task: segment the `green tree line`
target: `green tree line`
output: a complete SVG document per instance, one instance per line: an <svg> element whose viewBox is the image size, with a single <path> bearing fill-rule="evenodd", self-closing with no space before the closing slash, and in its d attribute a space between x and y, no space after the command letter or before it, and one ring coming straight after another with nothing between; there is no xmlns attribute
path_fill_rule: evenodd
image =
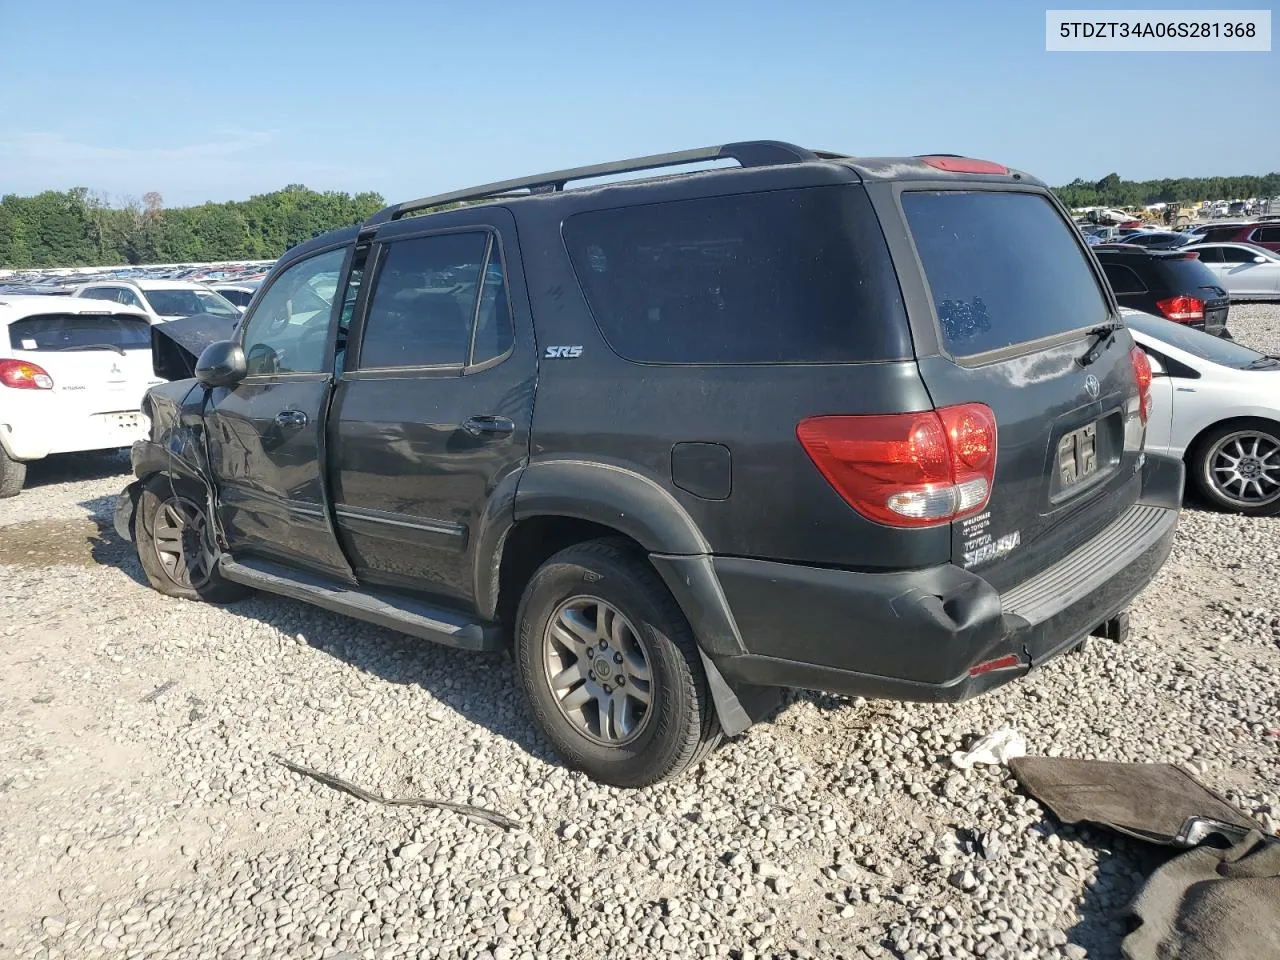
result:
<svg viewBox="0 0 1280 960"><path fill-rule="evenodd" d="M62 192L48 191L29 197L7 195L0 199L0 268L10 268L273 259L293 245L325 231L361 221L385 205L377 193L316 192L297 184L278 191L254 196L249 200L166 209L159 194L147 193L141 202L129 199L117 206L81 187Z"/></svg>
<svg viewBox="0 0 1280 960"><path fill-rule="evenodd" d="M279 191L253 196L246 200L166 209L159 194L149 193L140 201L130 199L116 205L80 186L64 192L50 191L27 197L9 194L0 199L0 268L16 268L265 259L273 259L293 245L328 230L363 220L385 204L377 193L318 192L292 184ZM1125 181L1113 172L1095 183L1077 179L1054 191L1068 207L1098 206L1132 207L1164 202L1188 203L1193 201L1280 196L1280 172L1250 176Z"/></svg>
<svg viewBox="0 0 1280 960"><path fill-rule="evenodd" d="M1122 207L1145 206L1163 202L1184 204L1209 200L1232 200L1256 197L1268 198L1280 195L1280 171L1259 176L1164 179L1141 181L1126 181L1113 172L1095 183L1077 179L1053 190L1068 208L1095 206Z"/></svg>

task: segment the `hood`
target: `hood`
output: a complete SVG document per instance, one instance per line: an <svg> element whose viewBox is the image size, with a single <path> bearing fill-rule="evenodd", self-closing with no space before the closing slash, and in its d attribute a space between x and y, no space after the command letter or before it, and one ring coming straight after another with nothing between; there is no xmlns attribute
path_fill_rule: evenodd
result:
<svg viewBox="0 0 1280 960"><path fill-rule="evenodd" d="M156 375L170 381L187 379L194 376L195 366L201 352L211 343L231 339L238 324L238 319L208 314L198 314L187 318L152 324L151 331L153 369Z"/></svg>

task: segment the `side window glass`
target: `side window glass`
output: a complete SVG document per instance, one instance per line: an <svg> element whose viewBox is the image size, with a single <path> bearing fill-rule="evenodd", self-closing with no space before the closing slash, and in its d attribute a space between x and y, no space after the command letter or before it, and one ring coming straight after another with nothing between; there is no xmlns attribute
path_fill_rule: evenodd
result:
<svg viewBox="0 0 1280 960"><path fill-rule="evenodd" d="M1267 226L1259 229L1255 237L1255 242L1261 242L1265 243L1280 242L1280 226Z"/></svg>
<svg viewBox="0 0 1280 960"><path fill-rule="evenodd" d="M1201 248L1191 251L1198 253L1201 262L1208 263L1219 263L1223 261L1223 249L1215 247Z"/></svg>
<svg viewBox="0 0 1280 960"><path fill-rule="evenodd" d="M1121 265L1105 264L1104 271L1115 293L1119 295L1145 292L1146 288L1138 276L1129 268Z"/></svg>
<svg viewBox="0 0 1280 960"><path fill-rule="evenodd" d="M430 236L389 242L384 253L365 318L359 361L361 368L375 368L464 365L467 360L485 256L489 239L488 233L475 232Z"/></svg>
<svg viewBox="0 0 1280 960"><path fill-rule="evenodd" d="M491 238L489 255L481 287L471 359L471 364L480 364L504 355L511 348L514 336L504 269L499 244L495 238Z"/></svg>
<svg viewBox="0 0 1280 960"><path fill-rule="evenodd" d="M140 309L145 309L145 306L135 292L126 288L122 288L117 291L116 299L122 304Z"/></svg>
<svg viewBox="0 0 1280 960"><path fill-rule="evenodd" d="M1253 261L1255 254L1246 248L1235 246L1222 248L1221 253L1223 260L1227 263L1239 264Z"/></svg>
<svg viewBox="0 0 1280 960"><path fill-rule="evenodd" d="M285 373L310 373L323 371L333 302L346 250L336 249L310 258L292 266L275 279L244 324L243 342L249 376Z"/></svg>

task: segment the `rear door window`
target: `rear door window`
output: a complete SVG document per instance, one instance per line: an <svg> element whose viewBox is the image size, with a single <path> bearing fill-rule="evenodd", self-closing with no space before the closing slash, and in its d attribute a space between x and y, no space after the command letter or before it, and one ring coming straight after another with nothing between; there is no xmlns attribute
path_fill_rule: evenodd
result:
<svg viewBox="0 0 1280 960"><path fill-rule="evenodd" d="M31 352L51 352L77 350L151 350L150 322L140 317L128 315L112 315L55 313L27 317L10 323L8 327L10 346L13 350Z"/></svg>
<svg viewBox="0 0 1280 960"><path fill-rule="evenodd" d="M389 242L381 259L364 324L359 359L361 369L377 368L463 366L468 360L477 308L482 298L483 276L491 234L477 231L434 235Z"/></svg>
<svg viewBox="0 0 1280 960"><path fill-rule="evenodd" d="M944 343L954 356L971 356L1107 322L1110 306L1070 226L1045 197L1034 194L976 191L916 192L903 193L902 203L936 308Z"/></svg>
<svg viewBox="0 0 1280 960"><path fill-rule="evenodd" d="M665 364L844 363L910 358L909 333L893 267L880 226L862 186L830 186L656 203L578 213L565 220L563 234L571 262L601 334L617 354L632 361Z"/></svg>
<svg viewBox="0 0 1280 960"><path fill-rule="evenodd" d="M1233 246L1221 248L1221 257L1224 262L1237 264L1253 262L1256 254L1245 247Z"/></svg>
<svg viewBox="0 0 1280 960"><path fill-rule="evenodd" d="M1119 295L1145 293L1148 288L1133 270L1127 266L1116 264L1104 264L1103 269L1115 293Z"/></svg>
<svg viewBox="0 0 1280 960"><path fill-rule="evenodd" d="M1224 249L1219 247L1210 247L1206 248L1197 248L1194 252L1198 254L1200 260L1205 263L1221 263L1224 259Z"/></svg>

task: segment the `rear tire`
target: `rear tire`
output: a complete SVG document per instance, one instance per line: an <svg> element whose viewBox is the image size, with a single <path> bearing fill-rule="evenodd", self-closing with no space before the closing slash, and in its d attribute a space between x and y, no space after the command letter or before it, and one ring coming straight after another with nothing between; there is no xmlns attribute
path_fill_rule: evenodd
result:
<svg viewBox="0 0 1280 960"><path fill-rule="evenodd" d="M1 446L0 449L0 499L15 497L22 489L25 481L26 471L26 463L11 459Z"/></svg>
<svg viewBox="0 0 1280 960"><path fill-rule="evenodd" d="M1240 420L1214 427L1197 441L1188 459L1188 472L1199 494L1218 509L1250 516L1274 516L1280 514L1280 424L1264 420Z"/></svg>
<svg viewBox="0 0 1280 960"><path fill-rule="evenodd" d="M158 474L147 482L139 496L135 527L135 540L140 563L152 587L166 596L217 603L227 603L242 599L252 592L248 588L224 579L218 571L219 551L209 535L204 493L196 483Z"/></svg>
<svg viewBox="0 0 1280 960"><path fill-rule="evenodd" d="M536 723L566 764L600 782L622 787L643 787L681 775L704 758L720 740L720 730L693 632L672 596L651 566L627 543L605 540L574 545L556 554L539 568L526 587L517 612L515 649L518 671Z"/></svg>

